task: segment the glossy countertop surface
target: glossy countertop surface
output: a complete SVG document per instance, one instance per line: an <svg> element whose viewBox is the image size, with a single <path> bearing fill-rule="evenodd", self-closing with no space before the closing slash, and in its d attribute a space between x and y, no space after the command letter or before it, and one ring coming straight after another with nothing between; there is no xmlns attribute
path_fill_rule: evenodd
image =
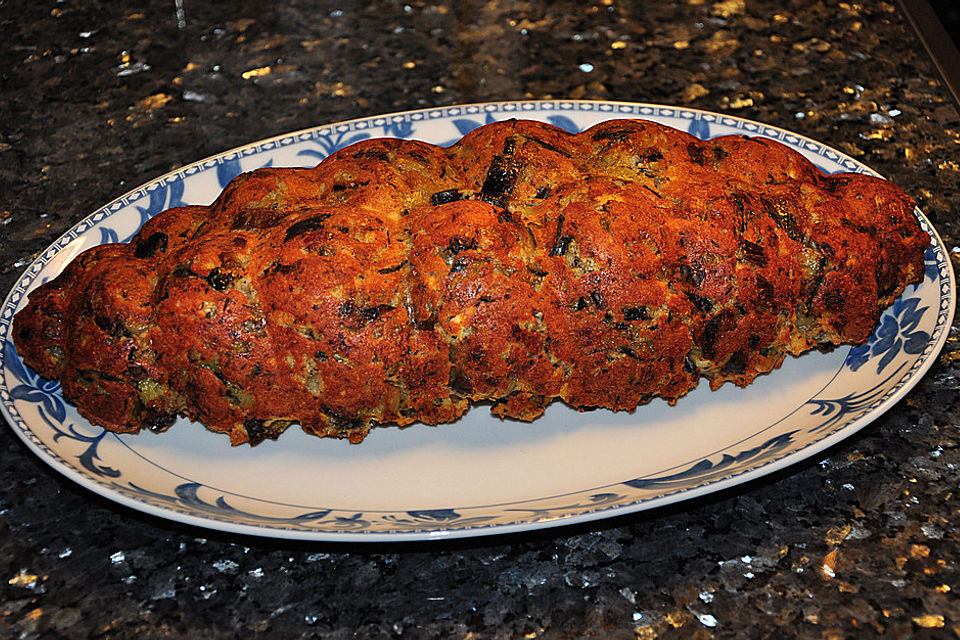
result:
<svg viewBox="0 0 960 640"><path fill-rule="evenodd" d="M911 194L937 229L957 266L960 207L960 116L896 3L723 1L629 2L281 2L40 2L0 1L0 290L7 293L25 267L64 231L105 203L170 170L245 143L328 122L411 109L495 100L586 99L650 102L711 110L781 126L835 147L880 172ZM869 427L813 459L731 490L630 516L528 533L442 542L383 544L308 543L246 537L169 522L107 501L65 479L30 452L9 428L0 429L0 638L632 638L944 638L960 636L960 463L957 362L959 345L954 330L933 368L905 399Z"/></svg>

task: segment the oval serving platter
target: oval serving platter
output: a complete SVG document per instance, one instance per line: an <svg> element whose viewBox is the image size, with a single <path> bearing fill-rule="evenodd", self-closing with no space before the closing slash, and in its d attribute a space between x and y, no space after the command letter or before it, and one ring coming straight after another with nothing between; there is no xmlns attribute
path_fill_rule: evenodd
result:
<svg viewBox="0 0 960 640"><path fill-rule="evenodd" d="M582 101L525 101L442 107L359 119L308 129L256 142L189 165L151 181L99 209L71 228L26 269L0 308L0 409L18 436L46 463L81 485L116 502L164 518L222 531L283 538L334 541L388 541L436 539L508 533L592 520L643 510L725 489L804 460L860 430L900 400L929 369L946 340L956 300L955 281L945 247L922 212L915 211L921 226L930 233L924 281L911 287L885 312L867 345L787 359L782 368L741 389L727 385L712 393L704 383L672 408L658 399L632 413L602 411L578 412L556 403L533 424L499 420L479 406L451 425L376 428L361 445L307 436L294 426L277 441L254 447L230 448L227 438L182 419L164 434L114 435L90 424L62 399L58 384L43 379L22 364L10 337L10 323L32 288L54 277L78 253L99 243L128 241L144 222L167 207L211 203L230 180L241 172L267 166L312 166L337 149L369 137L391 136L447 145L484 123L510 118L535 118L574 132L611 118L641 118L661 122L705 139L730 133L771 138L798 150L826 172L875 172L832 148L786 130L727 115L649 104Z"/></svg>

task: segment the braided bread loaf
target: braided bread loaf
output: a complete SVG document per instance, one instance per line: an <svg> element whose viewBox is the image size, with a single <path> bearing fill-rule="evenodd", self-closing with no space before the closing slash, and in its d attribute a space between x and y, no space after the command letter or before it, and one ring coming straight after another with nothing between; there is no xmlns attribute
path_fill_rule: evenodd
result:
<svg viewBox="0 0 960 640"><path fill-rule="evenodd" d="M918 227L912 200L889 182L861 175L824 175L799 154L772 141L731 136L705 141L651 121L608 121L577 135L534 121L507 121L481 127L450 148L393 139L372 139L340 150L314 168L260 169L237 177L212 205L169 209L149 221L129 245L101 245L81 255L56 279L36 289L14 323L15 342L25 361L41 375L62 380L63 392L88 419L113 431L164 430L179 413L229 435L233 444L275 438L293 422L312 434L362 440L373 424L451 423L475 402L489 401L498 416L532 421L556 398L576 408L631 410L657 396L673 403L706 378L714 389L728 381L742 386L780 365L786 355L866 341L882 310L922 274L927 235Z"/></svg>

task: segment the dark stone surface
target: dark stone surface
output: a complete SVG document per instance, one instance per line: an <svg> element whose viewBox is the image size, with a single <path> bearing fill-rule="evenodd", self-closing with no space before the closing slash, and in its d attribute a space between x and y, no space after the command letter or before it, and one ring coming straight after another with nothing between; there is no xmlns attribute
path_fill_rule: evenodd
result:
<svg viewBox="0 0 960 640"><path fill-rule="evenodd" d="M325 122L425 106L500 99L595 98L678 104L721 111L783 126L841 149L885 174L915 196L956 256L960 199L960 119L894 4L795 1L555 2L283 2L183 0L181 17L173 0L135 3L5 0L0 8L0 290L7 292L25 266L58 235L105 202L170 169L250 141ZM960 636L960 455L957 408L958 341L953 334L942 356L919 386L881 420L816 459L725 493L629 517L524 535L443 543L372 546L298 543L240 538L156 519L103 500L47 468L6 428L0 430L0 636L14 638L314 637L335 638L743 638L952 637Z"/></svg>

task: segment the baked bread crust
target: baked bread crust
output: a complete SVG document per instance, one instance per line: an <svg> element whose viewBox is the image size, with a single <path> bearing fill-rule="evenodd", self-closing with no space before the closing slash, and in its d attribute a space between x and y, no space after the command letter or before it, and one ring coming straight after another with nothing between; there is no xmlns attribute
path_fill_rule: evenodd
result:
<svg viewBox="0 0 960 640"><path fill-rule="evenodd" d="M340 150L314 168L264 168L237 177L212 205L171 208L148 221L130 244L101 245L80 255L60 276L36 289L14 322L13 338L24 361L44 377L60 379L64 395L89 420L115 432L162 431L180 414L230 436L232 444L256 444L297 422L309 433L361 441L373 425L453 422L475 402L488 401L498 416L532 421L556 398L574 407L631 410L657 396L674 403L706 377L714 389L729 381L742 386L781 365L786 355L866 341L884 308L923 273L923 256L930 237L920 229L911 199L891 183L859 174L825 175L798 153L772 141L732 135L704 141L663 125L639 120L609 120L575 136L544 123L516 120L485 125L448 149L413 141L374 138Z"/></svg>

